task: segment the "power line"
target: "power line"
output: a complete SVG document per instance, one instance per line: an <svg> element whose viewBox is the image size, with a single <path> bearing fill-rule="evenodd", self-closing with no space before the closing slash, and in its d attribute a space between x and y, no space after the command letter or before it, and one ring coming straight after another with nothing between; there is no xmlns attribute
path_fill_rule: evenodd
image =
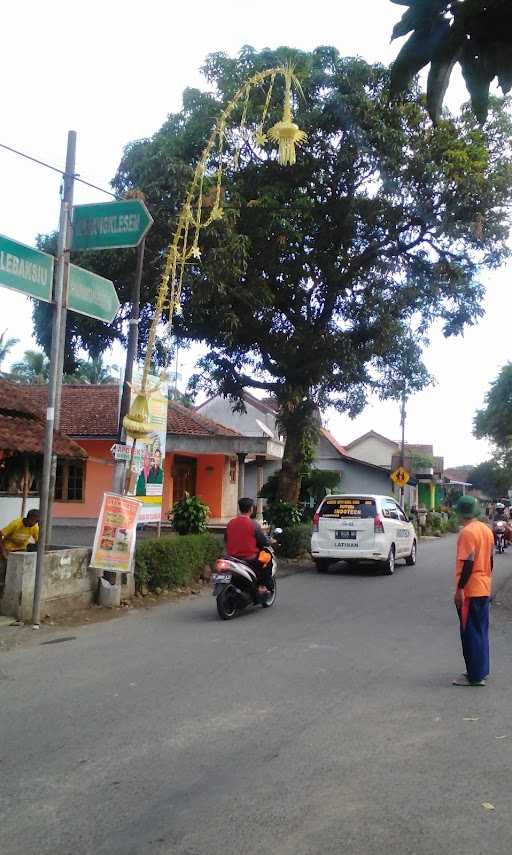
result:
<svg viewBox="0 0 512 855"><path fill-rule="evenodd" d="M7 145L0 143L0 147L13 153L19 156L29 160L56 172L65 177L67 173L63 170L34 157L13 148ZM108 195L116 199L118 198L115 193L113 193L86 180L81 178L78 174L73 175L74 180L99 191Z"/></svg>

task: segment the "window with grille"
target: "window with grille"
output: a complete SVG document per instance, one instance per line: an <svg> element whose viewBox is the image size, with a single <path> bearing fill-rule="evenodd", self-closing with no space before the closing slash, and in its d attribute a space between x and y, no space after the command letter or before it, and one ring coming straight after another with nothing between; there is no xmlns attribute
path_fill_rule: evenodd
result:
<svg viewBox="0 0 512 855"><path fill-rule="evenodd" d="M84 501L85 495L85 463L82 461L69 461L59 460L57 466L55 489L55 500L61 502L80 502Z"/></svg>

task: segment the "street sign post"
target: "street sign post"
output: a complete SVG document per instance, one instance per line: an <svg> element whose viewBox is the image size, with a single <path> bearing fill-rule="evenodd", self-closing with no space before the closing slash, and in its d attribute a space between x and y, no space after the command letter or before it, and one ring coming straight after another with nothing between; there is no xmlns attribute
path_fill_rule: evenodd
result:
<svg viewBox="0 0 512 855"><path fill-rule="evenodd" d="M153 220L144 203L138 199L131 199L97 204L90 204L75 206L73 210L73 227L72 250L96 250L135 247L140 243L153 223Z"/></svg>
<svg viewBox="0 0 512 855"><path fill-rule="evenodd" d="M52 256L21 243L12 240L0 234L0 284L35 298L48 302L52 301L52 292L54 261Z"/></svg>
<svg viewBox="0 0 512 855"><path fill-rule="evenodd" d="M400 465L391 473L390 478L398 487L403 488L407 484L410 479L410 473L404 466Z"/></svg>
<svg viewBox="0 0 512 855"><path fill-rule="evenodd" d="M113 283L109 280L70 263L69 270L68 308L69 309L107 323L112 323L120 305Z"/></svg>

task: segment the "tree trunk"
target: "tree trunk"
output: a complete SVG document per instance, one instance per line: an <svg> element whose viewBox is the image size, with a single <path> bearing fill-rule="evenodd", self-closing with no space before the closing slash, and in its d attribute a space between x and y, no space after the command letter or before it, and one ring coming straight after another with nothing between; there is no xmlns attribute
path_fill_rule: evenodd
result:
<svg viewBox="0 0 512 855"><path fill-rule="evenodd" d="M277 496L278 500L290 503L295 506L297 505L300 493L302 476L305 464L304 445L303 436L298 432L292 431L287 433L281 470L279 474Z"/></svg>
<svg viewBox="0 0 512 855"><path fill-rule="evenodd" d="M312 462L315 444L318 438L318 430L320 425L318 411L304 389L290 391L287 401L280 403L279 423L286 437L282 467L278 478L277 500L288 502L296 506L300 495L302 476Z"/></svg>

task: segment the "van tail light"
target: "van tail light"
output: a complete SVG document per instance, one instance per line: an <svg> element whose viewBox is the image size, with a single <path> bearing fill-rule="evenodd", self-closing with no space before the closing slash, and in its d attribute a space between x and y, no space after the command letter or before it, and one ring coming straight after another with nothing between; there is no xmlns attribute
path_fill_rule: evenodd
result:
<svg viewBox="0 0 512 855"><path fill-rule="evenodd" d="M320 514L316 512L313 516L312 521L312 528L313 532L318 532L319 530L319 524Z"/></svg>
<svg viewBox="0 0 512 855"><path fill-rule="evenodd" d="M374 530L375 534L381 533L380 534L384 533L384 528L382 519L379 514L374 517Z"/></svg>

